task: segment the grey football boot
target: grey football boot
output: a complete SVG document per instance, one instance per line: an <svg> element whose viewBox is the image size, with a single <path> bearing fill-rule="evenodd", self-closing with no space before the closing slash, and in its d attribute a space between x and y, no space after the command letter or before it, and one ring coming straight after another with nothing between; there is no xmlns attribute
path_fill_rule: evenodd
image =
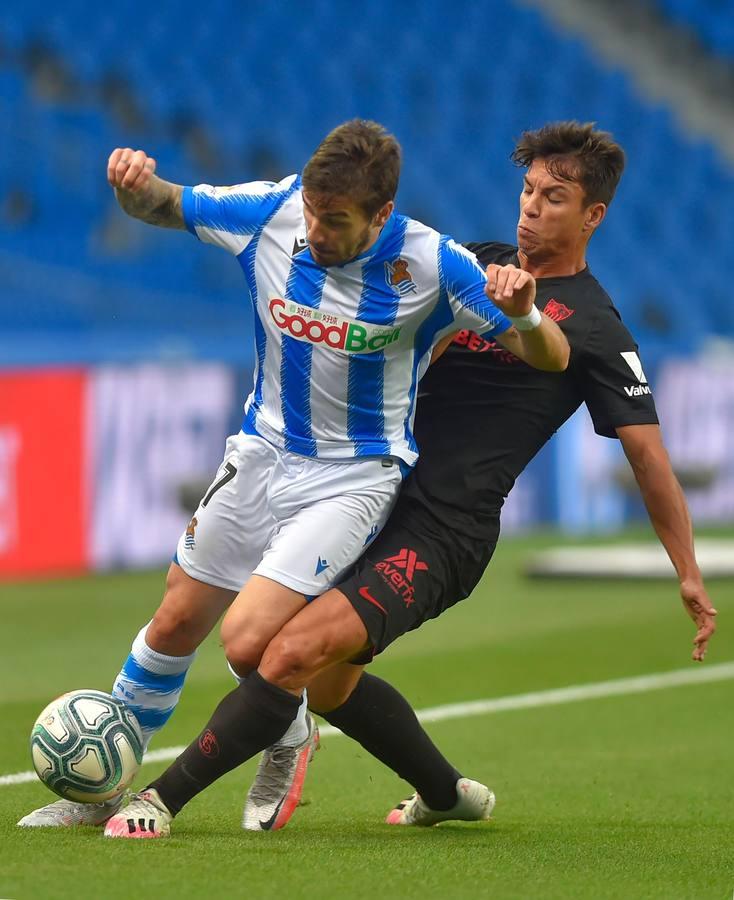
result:
<svg viewBox="0 0 734 900"><path fill-rule="evenodd" d="M308 765L319 745L319 735L318 728L312 716L307 714L308 735L302 743L292 748L276 744L264 751L253 783L248 793L241 826L246 830L259 831L280 829L288 822L300 801Z"/></svg>

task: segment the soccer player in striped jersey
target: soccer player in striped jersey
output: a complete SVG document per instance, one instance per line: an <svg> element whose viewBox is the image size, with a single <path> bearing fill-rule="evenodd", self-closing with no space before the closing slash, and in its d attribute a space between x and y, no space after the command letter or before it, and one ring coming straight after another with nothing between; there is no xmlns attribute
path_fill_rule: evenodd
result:
<svg viewBox="0 0 734 900"><path fill-rule="evenodd" d="M274 743L297 750L291 761L302 772L318 737L305 700L266 682L256 671L262 652L279 629L310 601L336 583L385 524L404 475L416 462L418 451L412 432L417 386L439 340L462 327L490 335L534 367L563 371L568 361L568 344L558 326L534 307L534 279L514 266L497 267L490 299L486 277L472 255L445 236L394 211L401 152L395 138L377 124L356 119L335 129L320 145L300 176L228 187L181 187L154 176L155 161L142 150L116 149L108 161L108 178L124 211L148 223L185 230L234 254L243 271L254 310L256 369L241 431L228 440L221 468L179 542L160 608L136 638L112 691L134 709L148 742L173 713L197 647L225 612L220 633L229 665L242 682L223 703L232 714L252 727L234 755L204 741L210 756L234 765ZM115 804L88 809L60 800L23 818L21 825L100 824L116 810ZM287 803L296 804L303 780L295 781ZM133 828L130 836L149 836Z"/></svg>

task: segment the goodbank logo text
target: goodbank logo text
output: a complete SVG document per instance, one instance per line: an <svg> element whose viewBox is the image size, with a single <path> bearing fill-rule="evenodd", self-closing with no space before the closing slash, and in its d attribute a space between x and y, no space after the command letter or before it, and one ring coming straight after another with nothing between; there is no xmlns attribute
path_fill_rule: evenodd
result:
<svg viewBox="0 0 734 900"><path fill-rule="evenodd" d="M376 325L330 314L275 297L270 300L269 309L273 320L277 327L293 338L350 354L371 353L381 350L399 339L401 326Z"/></svg>

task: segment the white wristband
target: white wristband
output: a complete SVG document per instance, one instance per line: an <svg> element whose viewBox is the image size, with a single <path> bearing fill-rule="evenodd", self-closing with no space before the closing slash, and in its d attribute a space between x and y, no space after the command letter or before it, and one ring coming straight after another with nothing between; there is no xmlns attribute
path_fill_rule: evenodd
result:
<svg viewBox="0 0 734 900"><path fill-rule="evenodd" d="M542 318L541 313L534 304L530 312L524 316L514 317L508 317L514 326L521 331L529 331L535 329L541 324Z"/></svg>

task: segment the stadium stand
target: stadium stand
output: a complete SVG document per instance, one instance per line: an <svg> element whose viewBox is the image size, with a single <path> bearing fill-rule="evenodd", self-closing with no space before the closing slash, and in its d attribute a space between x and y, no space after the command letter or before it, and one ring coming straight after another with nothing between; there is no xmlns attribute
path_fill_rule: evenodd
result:
<svg viewBox="0 0 734 900"><path fill-rule="evenodd" d="M731 0L653 0L654 5L675 24L686 28L695 33L699 40L714 53L729 59L734 59L734 5Z"/></svg>
<svg viewBox="0 0 734 900"><path fill-rule="evenodd" d="M601 239L591 247L591 264L648 350L693 350L711 334L734 336L734 311L721 267L734 241L734 175L710 144L683 134L670 111L642 100L626 73L604 68L584 43L557 30L538 12L505 0L454 3L408 0L399 7L383 0L353 8L320 0L261 4L245 11L227 0L210 0L205 7L163 0L141 20L138 7L126 0L109 11L75 0L52 12L39 0L31 0L0 12L0 240L5 289L0 305L0 358L5 364L180 357L220 358L243 365L249 360L248 313L237 268L220 255L182 244L182 236L140 226L119 213L103 176L107 155L115 145L141 146L156 156L163 177L186 183L280 177L297 169L330 127L355 114L378 119L398 134L406 153L399 207L460 239L513 239L518 183L507 159L513 140L522 130L559 117L594 121L614 132L628 152L628 169ZM704 34L720 3L660 0L668 15L684 17Z"/></svg>

